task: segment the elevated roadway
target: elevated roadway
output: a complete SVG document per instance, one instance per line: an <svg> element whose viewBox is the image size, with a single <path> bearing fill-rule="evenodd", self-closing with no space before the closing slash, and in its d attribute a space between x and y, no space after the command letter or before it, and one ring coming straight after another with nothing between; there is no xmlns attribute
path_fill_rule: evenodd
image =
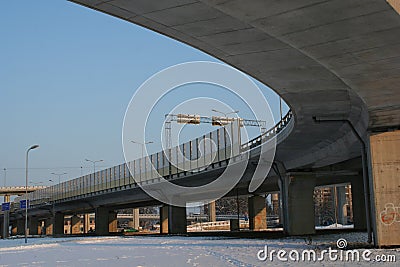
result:
<svg viewBox="0 0 400 267"><path fill-rule="evenodd" d="M0 196L9 195L20 195L25 194L26 190L27 190L28 193L38 190L46 188L46 186L28 186L26 189L25 186L9 186L7 187L0 187Z"/></svg>
<svg viewBox="0 0 400 267"><path fill-rule="evenodd" d="M400 67L400 16L390 4L383 0L340 0L336 1L316 0L279 1L249 0L168 0L162 1L128 0L72 0L74 2L142 26L197 48L241 70L269 86L282 96L293 112L293 128L278 145L275 160L277 164L266 184L271 183L269 188L259 189L263 191L277 189L281 180L280 189L284 197L286 229L292 234L303 234L312 233L312 189L319 184L329 183L332 179L338 182L348 181L356 177L356 193L365 190L365 203L359 203L358 209L371 201L372 208L367 207L366 222L373 224L376 244L383 245L399 244L400 240L390 235L390 231L398 231L399 224L389 230L383 226L380 215L386 204L399 200L399 180L392 180L399 175L399 158L400 96L399 91ZM89 206L106 200L100 196L91 196L92 201L84 202ZM68 209L72 210L82 201L75 200ZM218 175L218 170L208 170L207 176ZM137 195L135 202L139 205L146 201ZM320 121L330 120L330 123L316 123L315 117ZM359 179L364 173L364 183ZM361 193L357 198L363 199Z"/></svg>

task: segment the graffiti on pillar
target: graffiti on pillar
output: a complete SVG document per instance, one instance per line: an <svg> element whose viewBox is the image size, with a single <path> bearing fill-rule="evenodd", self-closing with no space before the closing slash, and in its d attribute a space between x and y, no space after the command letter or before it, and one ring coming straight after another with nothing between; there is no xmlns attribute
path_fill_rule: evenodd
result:
<svg viewBox="0 0 400 267"><path fill-rule="evenodd" d="M384 210L380 213L380 218L383 224L387 225L391 225L396 222L399 223L400 223L400 206L396 206L392 203L386 203L385 206Z"/></svg>

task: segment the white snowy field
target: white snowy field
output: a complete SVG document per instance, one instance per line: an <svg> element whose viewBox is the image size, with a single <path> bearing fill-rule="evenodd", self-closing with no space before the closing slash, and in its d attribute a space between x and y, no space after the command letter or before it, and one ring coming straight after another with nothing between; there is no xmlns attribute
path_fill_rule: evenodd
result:
<svg viewBox="0 0 400 267"><path fill-rule="evenodd" d="M263 262L257 258L257 253L267 246L269 251L282 249L288 252L294 250L300 253L304 250L314 249L319 253L330 246L336 250L336 239L345 238L350 246L363 242L366 238L365 233L345 233L340 235L336 234L312 237L312 241L299 238L265 239L246 239L209 237L149 236L113 237L37 238L28 239L28 244L24 244L24 239L18 239L0 240L0 266L145 266L256 266L279 265L283 266L290 265L304 266L308 265L319 266L336 266L369 265L399 266L400 254L400 249L371 249L371 260L377 255L395 255L397 262L386 263L370 262L361 260L358 262L330 261L328 257L321 261L280 261L275 253L272 263L269 258ZM358 249L362 252L365 249Z"/></svg>

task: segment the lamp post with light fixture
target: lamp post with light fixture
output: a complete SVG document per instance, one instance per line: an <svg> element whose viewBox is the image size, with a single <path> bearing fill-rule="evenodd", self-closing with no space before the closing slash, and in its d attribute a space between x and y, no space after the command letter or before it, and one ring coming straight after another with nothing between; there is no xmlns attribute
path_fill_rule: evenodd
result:
<svg viewBox="0 0 400 267"><path fill-rule="evenodd" d="M26 174L25 195L25 243L27 243L28 222L28 159L29 151L35 149L39 147L39 145L32 145L26 152L26 167L25 165Z"/></svg>

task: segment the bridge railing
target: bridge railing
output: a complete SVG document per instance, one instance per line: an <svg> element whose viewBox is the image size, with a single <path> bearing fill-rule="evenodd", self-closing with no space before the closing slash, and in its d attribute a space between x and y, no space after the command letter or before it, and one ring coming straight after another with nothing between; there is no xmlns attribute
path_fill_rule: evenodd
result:
<svg viewBox="0 0 400 267"><path fill-rule="evenodd" d="M191 173L196 173L209 167L224 166L228 163L229 159L252 149L273 138L286 127L292 118L292 113L290 110L284 118L268 131L244 144L240 144L240 140L235 135L238 131L233 124L229 124L205 135L165 151L158 152L147 157L138 159L74 179L42 189L36 191L28 194L31 206L42 205L59 202L67 199L71 199L81 196L116 188L132 188L138 186L137 183L141 183L142 185L159 181L160 177L168 179L174 178ZM15 199L15 203L26 197L23 196Z"/></svg>

